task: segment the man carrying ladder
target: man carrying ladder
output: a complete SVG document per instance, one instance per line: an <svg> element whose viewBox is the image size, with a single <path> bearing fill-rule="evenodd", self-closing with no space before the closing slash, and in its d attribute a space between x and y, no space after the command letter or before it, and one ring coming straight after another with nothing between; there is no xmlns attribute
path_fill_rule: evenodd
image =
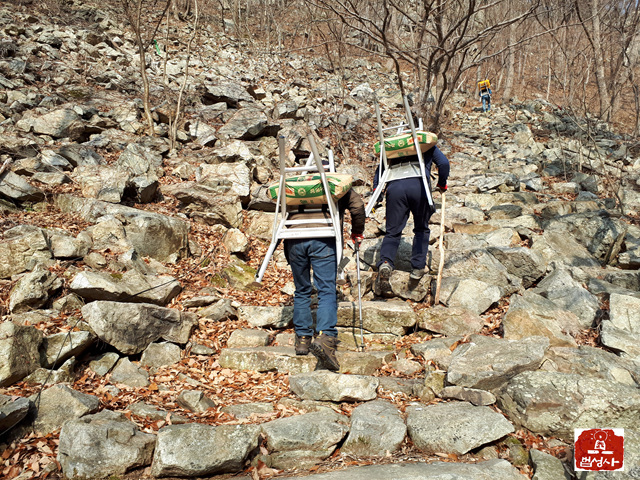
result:
<svg viewBox="0 0 640 480"><path fill-rule="evenodd" d="M416 131L406 97L405 106L408 118L406 126L410 128L413 139L412 151L416 154L389 158L387 151L392 142L383 138L379 112L377 111L380 139L380 145L385 145L385 151L381 152L382 166L386 164L389 171L385 176L380 170L380 165L376 171L373 184L374 192L378 191L380 178L384 178L386 190L386 232L381 246L378 270L381 280L387 283L394 268L396 254L400 244L402 232L411 213L414 223L414 235L411 260L412 271L409 277L413 280L419 280L424 276L430 235L429 220L435 209L431 200L430 170L434 162L438 170L438 188L442 191L446 190L450 167L448 160L436 145L422 153L423 142L422 137L426 140L432 135L435 144L435 135ZM415 148L416 143L422 144L420 149Z"/></svg>

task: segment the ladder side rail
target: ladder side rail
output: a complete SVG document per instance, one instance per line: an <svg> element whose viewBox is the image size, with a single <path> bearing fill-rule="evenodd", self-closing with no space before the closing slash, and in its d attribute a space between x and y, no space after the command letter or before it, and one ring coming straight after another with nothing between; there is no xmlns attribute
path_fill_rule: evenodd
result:
<svg viewBox="0 0 640 480"><path fill-rule="evenodd" d="M414 143L420 166L421 174L429 206L432 207L434 206L433 200L429 186L423 158L421 149L417 135L415 127L406 95L403 99L407 116L409 122L411 127L411 131Z"/></svg>
<svg viewBox="0 0 640 480"><path fill-rule="evenodd" d="M375 107L378 131L380 148L380 157L378 169L378 185L366 206L365 211L366 217L368 217L381 194L389 174L388 162L384 140L384 130L382 124L379 105L376 97L375 102Z"/></svg>

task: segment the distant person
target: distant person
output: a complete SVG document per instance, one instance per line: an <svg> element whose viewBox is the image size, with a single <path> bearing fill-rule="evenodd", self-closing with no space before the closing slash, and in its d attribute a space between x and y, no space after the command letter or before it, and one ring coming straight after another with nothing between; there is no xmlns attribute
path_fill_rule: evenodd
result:
<svg viewBox="0 0 640 480"><path fill-rule="evenodd" d="M479 96L481 97L482 107L483 112L490 111L491 107L491 97L492 93L489 82L490 81L486 80L478 83L479 89Z"/></svg>
<svg viewBox="0 0 640 480"><path fill-rule="evenodd" d="M319 368L337 371L340 367L336 356L337 342L337 293L336 289L337 265L336 238L307 238L305 239L284 239L284 252L292 271L295 287L293 321L295 333L295 350L297 355L306 355L310 352L318 358ZM351 217L353 242L359 244L363 238L366 217L363 199L351 188L337 203L342 226L344 211L349 210ZM290 214L289 220L310 220L329 217L329 211L305 213L302 207L299 212ZM315 332L310 308L312 288L311 277L311 269L313 269L313 283L317 291L318 301ZM299 228L322 226L322 224L307 223Z"/></svg>
<svg viewBox="0 0 640 480"><path fill-rule="evenodd" d="M411 280L419 280L424 276L430 236L429 220L435 209L429 205L423 182L418 156L412 155L388 160L390 169L403 169L402 178L388 181L386 185L386 231L380 250L380 260L377 266L381 280L387 281L395 267L395 257L400 244L402 232L405 227L409 217L409 212L413 216L414 226L414 236L412 248L411 265L412 269L410 275ZM423 154L423 158L428 185L431 189L430 172L433 162L438 167L438 178L437 187L442 191L446 190L450 167L449 161L436 145ZM374 181L374 191L377 186L381 172L376 170Z"/></svg>

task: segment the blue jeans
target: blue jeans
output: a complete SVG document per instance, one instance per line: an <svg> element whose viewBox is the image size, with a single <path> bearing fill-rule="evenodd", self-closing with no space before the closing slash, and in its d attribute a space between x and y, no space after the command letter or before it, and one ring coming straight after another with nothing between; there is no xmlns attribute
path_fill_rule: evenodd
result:
<svg viewBox="0 0 640 480"><path fill-rule="evenodd" d="M285 255L291 267L295 286L293 322L295 331L298 336L312 336L314 332L310 305L312 288L311 279L311 269L313 269L313 278L318 296L318 302L315 332L322 332L330 336L337 336L337 302L336 281L337 271L336 244L334 238L320 238L316 239L286 239L284 245Z"/></svg>
<svg viewBox="0 0 640 480"><path fill-rule="evenodd" d="M428 223L433 211L428 202L422 179L418 177L391 181L387 184L386 203L386 233L381 245L379 266L386 261L393 267L397 251L400 244L402 232L406 225L411 212L414 223L414 237L412 247L411 265L413 269L423 269L426 265L426 259L429 245L430 231Z"/></svg>
<svg viewBox="0 0 640 480"><path fill-rule="evenodd" d="M483 112L489 111L490 109L491 98L490 95L483 95L482 98L482 108Z"/></svg>

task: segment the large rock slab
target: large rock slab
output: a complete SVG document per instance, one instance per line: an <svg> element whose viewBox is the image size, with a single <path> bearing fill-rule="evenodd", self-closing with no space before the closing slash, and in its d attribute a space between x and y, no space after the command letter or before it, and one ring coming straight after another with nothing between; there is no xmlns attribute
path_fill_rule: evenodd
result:
<svg viewBox="0 0 640 480"><path fill-rule="evenodd" d="M441 301L449 307L466 309L476 315L479 315L487 311L490 307L498 302L502 296L500 288L477 279L448 277L443 280L440 296Z"/></svg>
<svg viewBox="0 0 640 480"><path fill-rule="evenodd" d="M86 331L72 331L68 332L63 332L45 337L42 343L41 354L41 363L44 368L52 368L55 361L55 366L58 367L68 359L72 357L80 354L92 345L96 337L93 333Z"/></svg>
<svg viewBox="0 0 640 480"><path fill-rule="evenodd" d="M63 287L63 281L50 271L42 267L38 266L34 271L27 273L19 280L11 291L9 297L9 310L13 313L17 313L39 308L44 306L53 294Z"/></svg>
<svg viewBox="0 0 640 480"><path fill-rule="evenodd" d="M425 406L421 405L413 405L408 408L407 425L409 435L415 446L426 453L452 453L458 455L464 454L473 449L501 438L515 430L513 426L505 417L485 406L474 406L466 402L451 402Z"/></svg>
<svg viewBox="0 0 640 480"><path fill-rule="evenodd" d="M581 327L587 328L591 327L600 309L599 301L596 296L591 293L586 289L576 280L571 275L566 269L557 269L539 282L534 291L542 295L546 298L552 301L561 308L569 311L573 313L578 317Z"/></svg>
<svg viewBox="0 0 640 480"><path fill-rule="evenodd" d="M265 113L258 109L254 108L241 108L227 121L227 123L218 130L218 136L222 138L233 139L252 139L258 137L264 131L268 124L268 119Z"/></svg>
<svg viewBox="0 0 640 480"><path fill-rule="evenodd" d="M152 459L156 441L155 435L140 432L135 425L122 414L106 410L93 415L87 415L79 419L69 421L61 428L58 452L58 459L65 477L71 480L121 475L134 468L149 465Z"/></svg>
<svg viewBox="0 0 640 480"><path fill-rule="evenodd" d="M546 353L540 369L547 371L576 374L586 376L593 376L631 386L640 386L640 365L630 359L624 358L601 348L586 346L581 346L577 348L565 347L551 347Z"/></svg>
<svg viewBox="0 0 640 480"><path fill-rule="evenodd" d="M34 396L30 398L36 404L37 408L33 422L33 429L43 434L50 433L62 427L67 421L79 418L85 415L96 412L100 405L100 401L98 397L79 392L65 385L55 385L43 391L38 401Z"/></svg>
<svg viewBox="0 0 640 480"><path fill-rule="evenodd" d="M32 226L22 225L5 231L0 242L0 278L9 278L14 275L21 273L31 268L40 261L50 259L52 255L46 237L41 229Z"/></svg>
<svg viewBox="0 0 640 480"><path fill-rule="evenodd" d="M466 387L487 390L495 389L517 374L527 370L536 370L542 362L545 353L550 344L546 337L529 337L522 340L508 340L477 335L473 335L469 342L458 346L453 352L447 375L447 381L451 384Z"/></svg>
<svg viewBox="0 0 640 480"><path fill-rule="evenodd" d="M168 276L145 275L135 270L130 270L122 274L117 275L104 272L83 271L77 274L70 283L69 290L79 296L88 300L101 300L125 302L148 303L162 306L166 305L181 292L182 288L180 283L175 278Z"/></svg>
<svg viewBox="0 0 640 480"><path fill-rule="evenodd" d="M258 439L260 427L256 425L228 425L214 426L198 424L170 425L158 431L156 448L154 454L151 473L155 477L184 476L188 477L199 476L208 476L221 473L234 473L243 469L244 462L250 452L258 446Z"/></svg>
<svg viewBox="0 0 640 480"><path fill-rule="evenodd" d="M455 277L467 279L474 279L499 287L502 296L511 294L519 290L521 283L520 279L510 274L505 267L492 255L486 249L477 249L466 251L451 251L446 255L444 269L448 277Z"/></svg>
<svg viewBox="0 0 640 480"><path fill-rule="evenodd" d="M127 241L132 245L140 256L147 256L162 262L172 262L188 254L188 244L189 224L183 220L156 213L100 201L76 197L71 195L64 194L56 197L56 204L63 212L77 214L87 221L94 222L107 215L113 215L124 220L124 229Z"/></svg>
<svg viewBox="0 0 640 480"><path fill-rule="evenodd" d="M528 289L522 296L518 295L511 296L509 308L502 322L505 339L520 339L533 336L544 336L548 338L552 346L578 346L572 336L578 333L580 329L580 322L577 316L571 312L558 307L555 303Z"/></svg>
<svg viewBox="0 0 640 480"><path fill-rule="evenodd" d="M142 352L148 345L160 339L180 344L186 344L193 329L198 323L195 315L188 313L149 304L134 304L104 301L97 301L86 305L81 310L84 318L100 339L116 348L123 353L130 355Z"/></svg>
<svg viewBox="0 0 640 480"><path fill-rule="evenodd" d="M291 375L289 379L289 383L291 390L303 399L322 401L345 402L353 402L374 400L377 396L377 388L379 384L379 380L374 377L355 375L347 375L321 370L313 372Z"/></svg>
<svg viewBox="0 0 640 480"><path fill-rule="evenodd" d="M40 359L39 348L42 342L43 336L39 330L32 326L22 326L10 321L0 322L0 358L3 359L0 363L0 387L8 386L22 379L40 367Z"/></svg>
<svg viewBox="0 0 640 480"><path fill-rule="evenodd" d="M293 306L277 307L249 306L240 306L237 311L239 321L247 321L251 327L258 328L287 328L292 326L293 310Z"/></svg>
<svg viewBox="0 0 640 480"><path fill-rule="evenodd" d="M297 356L293 347L245 347L243 348L226 348L221 350L218 362L224 368L228 368L236 370L265 372L272 371L293 374L312 371L315 367L317 360L312 355L302 356Z"/></svg>
<svg viewBox="0 0 640 480"><path fill-rule="evenodd" d="M8 170L0 175L0 197L3 197L20 202L38 202L44 200L45 196L43 191L33 186L22 177L9 170Z"/></svg>
<svg viewBox="0 0 640 480"><path fill-rule="evenodd" d="M406 425L397 407L393 404L385 400L374 400L363 404L355 408L351 415L351 424L348 437L341 448L341 453L359 456L385 456L396 451L404 440L407 430Z"/></svg>
<svg viewBox="0 0 640 480"><path fill-rule="evenodd" d="M275 468L300 468L302 464L307 465L318 463L332 454L338 444L345 436L349 430L349 419L330 410L307 413L303 415L281 418L261 425L261 431L266 440L272 464Z"/></svg>
<svg viewBox="0 0 640 480"><path fill-rule="evenodd" d="M536 252L528 248L520 247L489 247L489 251L500 263L504 265L509 273L522 279L523 288L529 288L539 280L546 272L546 264L542 256Z"/></svg>
<svg viewBox="0 0 640 480"><path fill-rule="evenodd" d="M498 405L511 421L530 430L534 433L559 437L568 442L573 442L574 428L595 428L601 425L614 425L618 428L638 429L640 422L640 394L637 388L624 385L616 382L590 376L552 372L536 371L538 372L524 372L511 379L501 390L498 395Z"/></svg>
<svg viewBox="0 0 640 480"><path fill-rule="evenodd" d="M419 312L419 327L423 329L448 336L463 336L477 333L484 327L484 320L478 315L466 309L460 307L448 308L439 305Z"/></svg>
<svg viewBox="0 0 640 480"><path fill-rule="evenodd" d="M26 416L30 408L30 403L28 399L21 397L13 397L0 394L0 432L6 432L22 421Z"/></svg>
<svg viewBox="0 0 640 480"><path fill-rule="evenodd" d="M615 218L605 211L600 211L566 215L554 218L544 224L544 229L553 232L559 232L566 236L570 236L587 248L589 252L604 263L608 263L618 255L627 230L627 225L619 219Z"/></svg>
<svg viewBox="0 0 640 480"><path fill-rule="evenodd" d="M598 267L602 265L587 248L574 239L572 236L565 233L554 231L545 231L542 236L533 237L533 241L532 250L542 256L548 265L554 265L558 267Z"/></svg>
<svg viewBox="0 0 640 480"><path fill-rule="evenodd" d="M79 140L84 133L85 127L81 118L72 108L62 108L50 112L42 116L30 119L31 125L35 133L44 135L48 135L55 138L61 138L68 137L75 140Z"/></svg>
<svg viewBox="0 0 640 480"><path fill-rule="evenodd" d="M397 301L388 301L384 302L372 301L362 301L362 317L363 329L368 333L386 333L400 336L404 334L417 323L417 315L408 303ZM357 305L351 302L339 302L338 307L338 321L337 325L340 327L360 327L360 322L359 313Z"/></svg>
<svg viewBox="0 0 640 480"><path fill-rule="evenodd" d="M299 477L291 477L291 480L342 480L346 479L353 480L416 480L420 479L439 480L527 480L526 476L519 473L517 469L505 460L496 459L475 464L453 463L442 463L438 462L430 464L422 463L406 463L382 465L373 465L347 468L332 472Z"/></svg>
<svg viewBox="0 0 640 480"><path fill-rule="evenodd" d="M184 183L163 187L162 191L176 197L185 206L185 210L195 219L207 224L214 225L220 224L230 228L237 228L241 226L242 220L242 205L238 196L234 194L226 194L226 190L230 190L230 187L225 187L223 190L194 182L186 182Z"/></svg>

